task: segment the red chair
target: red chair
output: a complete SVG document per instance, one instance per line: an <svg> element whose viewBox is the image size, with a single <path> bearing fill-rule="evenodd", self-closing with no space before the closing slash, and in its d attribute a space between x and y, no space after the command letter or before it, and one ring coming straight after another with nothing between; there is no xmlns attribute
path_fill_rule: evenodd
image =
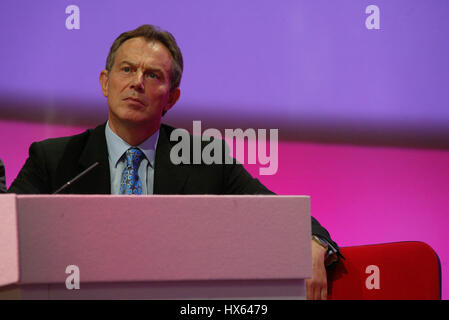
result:
<svg viewBox="0 0 449 320"><path fill-rule="evenodd" d="M346 259L339 262L333 269L328 270L328 283L329 291L328 298L334 300L350 299L355 300L401 299L408 300L437 300L441 299L441 268L438 256L430 246L422 242L413 241L348 247L341 248L341 252Z"/></svg>

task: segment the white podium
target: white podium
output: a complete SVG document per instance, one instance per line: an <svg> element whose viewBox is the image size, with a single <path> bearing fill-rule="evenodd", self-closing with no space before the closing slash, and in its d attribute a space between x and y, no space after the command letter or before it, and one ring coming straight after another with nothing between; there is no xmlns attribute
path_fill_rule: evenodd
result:
<svg viewBox="0 0 449 320"><path fill-rule="evenodd" d="M310 198L306 196L178 196L50 195L24 195L6 194L0 196L0 299L294 299L305 299L305 279L312 276ZM67 289L73 284L79 279L79 289ZM67 266L74 266L80 272L74 271Z"/></svg>

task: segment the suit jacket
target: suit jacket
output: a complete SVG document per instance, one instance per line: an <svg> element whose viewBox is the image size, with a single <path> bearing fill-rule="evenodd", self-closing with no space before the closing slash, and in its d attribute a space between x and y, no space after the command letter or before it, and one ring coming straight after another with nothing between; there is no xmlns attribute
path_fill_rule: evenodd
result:
<svg viewBox="0 0 449 320"><path fill-rule="evenodd" d="M74 136L51 139L33 143L29 150L29 157L7 192L21 194L50 194L94 163L99 161L99 165L61 193L76 194L110 194L111 190L110 181L110 173L107 147L105 135L105 123L94 129L90 129L80 134ZM175 128L165 125L161 125L156 151L153 194L274 194L245 170L243 166L235 162L231 164L207 164L189 165L185 164L175 165L170 161L170 150L177 142L169 139L171 133ZM326 239L337 248L336 244L331 239L328 232L312 216L312 233Z"/></svg>

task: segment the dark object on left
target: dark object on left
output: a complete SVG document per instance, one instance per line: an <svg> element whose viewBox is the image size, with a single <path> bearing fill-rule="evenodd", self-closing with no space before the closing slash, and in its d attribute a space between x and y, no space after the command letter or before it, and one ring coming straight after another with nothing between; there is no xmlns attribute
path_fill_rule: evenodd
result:
<svg viewBox="0 0 449 320"><path fill-rule="evenodd" d="M5 168L2 160L0 158L0 193L6 193L6 185Z"/></svg>

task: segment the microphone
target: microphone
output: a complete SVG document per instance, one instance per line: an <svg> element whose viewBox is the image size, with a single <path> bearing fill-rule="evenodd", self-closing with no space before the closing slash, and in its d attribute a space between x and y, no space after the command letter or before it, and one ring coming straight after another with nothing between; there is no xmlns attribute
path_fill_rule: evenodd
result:
<svg viewBox="0 0 449 320"><path fill-rule="evenodd" d="M52 194L57 194L64 190L65 189L70 186L93 169L100 164L98 163L100 162L96 162L90 166L85 170L79 174L71 180L66 183L61 187Z"/></svg>

